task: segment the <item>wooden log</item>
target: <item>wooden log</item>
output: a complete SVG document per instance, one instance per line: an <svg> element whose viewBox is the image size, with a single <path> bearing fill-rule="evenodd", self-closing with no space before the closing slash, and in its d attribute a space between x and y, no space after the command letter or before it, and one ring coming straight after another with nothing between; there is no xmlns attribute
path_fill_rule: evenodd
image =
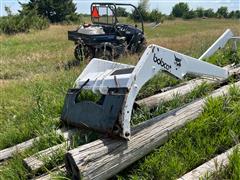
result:
<svg viewBox="0 0 240 180"><path fill-rule="evenodd" d="M61 149L65 152L67 152L68 144L71 142L67 141L66 142L66 143L59 144L44 150L37 153L32 156L29 157L24 159L23 161L25 165L32 173L37 172L40 168L44 167L45 163L43 159L49 158L53 156L55 153Z"/></svg>
<svg viewBox="0 0 240 180"><path fill-rule="evenodd" d="M149 108L152 108L158 106L160 102L161 103L163 102L170 101L173 97L173 96L178 94L178 95L182 96L187 94L188 93L189 93L195 88L205 82L209 83L213 83L215 81L200 79L195 79L187 82L187 83L173 89L168 90L168 91L157 94L143 99L136 102L139 106L145 106Z"/></svg>
<svg viewBox="0 0 240 180"><path fill-rule="evenodd" d="M51 173L47 173L43 174L40 176L33 178L35 180L49 180L53 179L54 175L61 173L65 173L66 171L65 167L63 166L65 165L61 165L57 167L52 170Z"/></svg>
<svg viewBox="0 0 240 180"><path fill-rule="evenodd" d="M225 167L228 165L229 161L228 157L230 156L235 149L240 148L240 144L237 145L230 149L226 152L219 155L207 162L198 167L191 171L187 173L177 180L195 180L204 179L203 177L207 175L208 176L215 172L217 172L219 168L224 167Z"/></svg>
<svg viewBox="0 0 240 180"><path fill-rule="evenodd" d="M33 138L24 142L18 144L14 146L4 149L0 151L0 161L6 160L7 159L13 156L13 154L24 151L25 150L28 148L32 147L34 143L34 142L39 141L40 137L35 137L37 138ZM71 136L71 134L77 129L73 130L68 130L65 128L56 130L57 135L58 134L61 134L65 139L69 136Z"/></svg>
<svg viewBox="0 0 240 180"><path fill-rule="evenodd" d="M73 135L77 133L78 129L77 128L73 128L73 129L66 130L68 129L62 129L61 131L57 132L62 135L66 141L60 144L58 144L54 146L41 151L31 156L24 159L23 160L24 163L27 168L32 172L36 172L45 165L45 163L43 159L50 158L58 151L61 149L62 150L66 152L68 149L71 143L71 139Z"/></svg>
<svg viewBox="0 0 240 180"><path fill-rule="evenodd" d="M163 144L168 138L169 134L184 126L188 122L198 117L201 113L206 99L204 98L187 105L154 118L139 125L133 128L131 139L128 141L120 139L116 140L110 138L98 140L71 150L65 155L65 164L67 171L72 177L72 179L93 179L106 179L111 177L142 157L150 152L155 148ZM216 97L228 92L230 85L228 85L215 90L211 95L212 97ZM238 87L240 87L240 81L234 84Z"/></svg>
<svg viewBox="0 0 240 180"><path fill-rule="evenodd" d="M157 94L143 99L136 102L139 106L146 106L150 108L151 108L155 107L159 105L159 103L164 102L171 100L173 96L177 94L181 96L185 95L188 93L189 93L195 88L205 82L209 84L212 83L217 82L211 79L193 79L182 85L173 89L168 90L168 91ZM236 74L240 74L240 67L234 68L227 66L226 65L225 69L229 70L229 74L231 75ZM222 81L216 81L219 83L224 82Z"/></svg>
<svg viewBox="0 0 240 180"><path fill-rule="evenodd" d="M28 148L32 147L33 143L39 140L41 138L37 137L24 142L11 147L5 149L0 151L0 161L2 161L9 158L13 156L14 153L20 152Z"/></svg>

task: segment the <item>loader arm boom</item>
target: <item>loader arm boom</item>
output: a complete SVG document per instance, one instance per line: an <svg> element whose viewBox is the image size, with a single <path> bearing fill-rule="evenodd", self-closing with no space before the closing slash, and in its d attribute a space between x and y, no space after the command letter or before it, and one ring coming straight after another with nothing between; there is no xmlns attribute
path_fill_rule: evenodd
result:
<svg viewBox="0 0 240 180"><path fill-rule="evenodd" d="M190 74L198 76L205 76L213 78L225 79L228 78L228 71L222 68L217 66L195 58L182 54L166 48L155 45L150 45L145 51L140 60L134 69L127 85L129 92L126 99L125 106L123 106L121 115L119 121L122 125L123 129L123 134L121 134L124 138L128 138L130 133L130 124L131 114L134 102L137 95L143 85L155 75L160 72L163 71L167 72L180 79L182 79L186 74Z"/></svg>
<svg viewBox="0 0 240 180"><path fill-rule="evenodd" d="M211 56L213 54L219 49L223 48L230 39L233 38L233 34L231 30L229 29L228 29L212 44L207 50L207 51L202 54L202 55L199 59L201 60L205 58L207 58Z"/></svg>
<svg viewBox="0 0 240 180"><path fill-rule="evenodd" d="M132 74L133 78L135 76L139 78L139 82L138 82L140 86L153 77L157 73L160 71L165 71L180 79L184 78L185 74L190 74L198 76L208 76L208 77L224 79L228 77L228 72L222 68L204 61L188 56L174 51L160 46L154 45L150 45L145 51L140 60L138 64L136 65ZM128 88L132 82L130 80Z"/></svg>
<svg viewBox="0 0 240 180"><path fill-rule="evenodd" d="M117 134L127 139L130 137L130 122L133 105L137 95L143 85L159 72L167 72L180 79L181 79L187 74L192 74L198 76L206 76L212 78L226 79L228 76L228 71L220 67L195 58L191 57L157 45L149 45L135 67L130 65L107 61L99 59L92 59L91 61L76 81L76 88L90 89L95 93L99 93L107 97L111 97L102 102L103 106L102 109L107 109L111 106L115 108L114 111L119 113L110 116L109 119L106 115L102 121L106 121L106 123L98 124L94 122L94 117L101 115L92 113L93 117L89 117L89 114L79 116L88 116L88 119L92 119L91 123L87 126L102 131L109 131L106 129L117 129ZM113 97L119 96L121 103L114 103ZM89 110L93 112L100 108L98 105L94 108L89 106ZM113 116L118 118L118 120L111 119ZM84 120L84 125L90 122ZM81 108L84 109L86 105L85 106Z"/></svg>
<svg viewBox="0 0 240 180"><path fill-rule="evenodd" d="M236 49L236 41L240 39L239 37L233 37L233 33L228 29L199 59L194 58L172 50L156 45L149 45L141 57L136 66L103 60L96 58L92 59L77 79L75 83L75 88L69 90L66 96L61 119L65 122L71 125L90 128L98 131L120 136L126 139L129 139L131 134L130 123L133 106L138 93L145 83L151 79L152 77L161 72L166 72L180 79L184 78L187 74L191 74L197 76L219 79L226 79L229 75L228 71L220 67L201 60L203 58L209 57L211 55L220 48L224 47L228 40L232 39L234 44L234 49ZM78 95L82 89L87 89L102 95L102 96L99 102L85 101L77 102L76 100Z"/></svg>

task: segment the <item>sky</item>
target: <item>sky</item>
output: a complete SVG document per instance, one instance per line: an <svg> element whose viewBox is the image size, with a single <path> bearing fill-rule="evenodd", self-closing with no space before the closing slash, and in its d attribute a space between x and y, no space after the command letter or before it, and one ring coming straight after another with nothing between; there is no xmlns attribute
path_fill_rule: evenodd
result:
<svg viewBox="0 0 240 180"><path fill-rule="evenodd" d="M171 11L173 6L177 3L182 2L186 2L188 3L190 8L192 9L196 9L198 7L202 7L205 9L211 8L215 10L216 11L219 7L223 6L227 6L229 10L229 11L236 10L240 10L240 0L149 0L149 10L156 9L156 8L161 11L161 12L166 14L170 14ZM27 3L29 1L27 0L0 0L0 16L6 15L4 8L6 6L10 7L13 12L13 13L17 13L20 8L21 10L21 7L18 2L19 1L23 3ZM89 13L90 9L90 6L92 2L114 2L116 3L116 0L73 0L77 7L77 12L80 13ZM139 0L126 1L122 0L118 0L117 2L120 3L130 3L134 5L138 4Z"/></svg>

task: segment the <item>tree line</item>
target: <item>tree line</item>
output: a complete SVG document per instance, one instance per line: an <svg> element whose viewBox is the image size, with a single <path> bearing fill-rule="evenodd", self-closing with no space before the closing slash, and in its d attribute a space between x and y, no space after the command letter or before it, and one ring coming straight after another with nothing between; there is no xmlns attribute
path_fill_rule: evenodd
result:
<svg viewBox="0 0 240 180"><path fill-rule="evenodd" d="M9 7L5 7L5 10L8 16L0 17L0 33L13 34L20 32L27 32L31 29L44 29L48 27L50 23L79 23L81 20L81 15L76 13L76 4L71 0L31 0L27 3L21 3L19 2L22 8L17 14L13 15ZM215 13L213 9L205 9L200 7L195 10L189 8L188 4L181 2L177 4L173 7L170 15L165 15L161 13L158 9L154 9L149 12L149 0L140 0L138 4L137 9L142 15L143 21L148 22L154 22L158 23L164 21L164 19L172 19L177 18L190 19L198 17L201 18L207 17L208 18L240 18L240 11L238 10L229 12L227 7L220 7ZM136 10L133 10L131 13L127 12L125 8L118 7L116 12L118 16L128 17L138 22L141 18Z"/></svg>
<svg viewBox="0 0 240 180"><path fill-rule="evenodd" d="M22 32L27 32L31 29L36 29L40 30L48 27L50 23L73 23L80 22L80 15L76 13L76 4L71 0L31 0L27 3L18 3L21 5L22 9L18 11L18 14L13 15L9 7L5 7L5 10L8 16L0 17L0 33L11 34Z"/></svg>
<svg viewBox="0 0 240 180"><path fill-rule="evenodd" d="M219 8L218 8L216 12L214 12L214 10L210 8L209 9L205 9L201 7L197 8L196 10L190 9L188 3L181 2L174 5L173 7L170 15L165 15L161 13L158 9L153 9L152 11L148 11L149 7L149 0L140 0L140 1L137 7L138 11L142 14L143 18L144 21L155 22L161 22L165 19L183 18L183 19L204 18L232 18L239 19L240 17L240 10L233 11L229 12L227 7L223 6ZM117 8L118 15L123 15L121 16L129 17L135 21L139 21L140 19L139 15L137 14L136 10L134 10L130 13L126 12L126 9L122 8Z"/></svg>
<svg viewBox="0 0 240 180"><path fill-rule="evenodd" d="M198 17L199 18L207 17L208 18L234 18L239 19L240 17L240 10L233 11L229 12L227 7L225 6L219 7L215 13L214 10L210 8L209 9L205 9L201 7L197 8L196 10L190 9L187 3L180 2L173 7L170 16L182 18L186 19L190 19Z"/></svg>

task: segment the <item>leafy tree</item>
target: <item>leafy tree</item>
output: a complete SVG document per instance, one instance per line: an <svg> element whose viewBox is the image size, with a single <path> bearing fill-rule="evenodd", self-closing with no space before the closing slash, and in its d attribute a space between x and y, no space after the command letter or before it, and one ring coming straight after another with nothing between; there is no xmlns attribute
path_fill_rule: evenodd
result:
<svg viewBox="0 0 240 180"><path fill-rule="evenodd" d="M236 10L235 13L235 17L238 19L240 19L240 10Z"/></svg>
<svg viewBox="0 0 240 180"><path fill-rule="evenodd" d="M126 10L125 8L119 7L115 10L117 11L117 15L123 17L127 17L129 14Z"/></svg>
<svg viewBox="0 0 240 180"><path fill-rule="evenodd" d="M232 11L228 14L228 18L234 18L239 19L240 17L240 11L238 10L234 11Z"/></svg>
<svg viewBox="0 0 240 180"><path fill-rule="evenodd" d="M192 19L196 17L197 15L195 11L193 10L192 10L185 12L183 15L183 19Z"/></svg>
<svg viewBox="0 0 240 180"><path fill-rule="evenodd" d="M149 21L158 23L163 22L163 16L161 12L157 9L154 9L154 11L153 9L149 15L148 19Z"/></svg>
<svg viewBox="0 0 240 180"><path fill-rule="evenodd" d="M183 17L183 15L187 13L189 11L189 7L187 3L179 2L181 3L176 4L172 9L172 13L171 14L176 17Z"/></svg>
<svg viewBox="0 0 240 180"><path fill-rule="evenodd" d="M49 23L47 19L42 17L38 15L36 10L34 9L29 10L27 11L23 10L23 12L19 14L13 15L10 9L11 8L6 7L5 9L7 13L7 16L0 18L0 31L1 33L10 34L15 34L21 32L28 32L31 30L29 29L34 29L39 30L47 28L49 25Z"/></svg>
<svg viewBox="0 0 240 180"><path fill-rule="evenodd" d="M218 9L217 11L218 17L222 17L227 18L228 16L228 8L224 6L223 6L219 8Z"/></svg>
<svg viewBox="0 0 240 180"><path fill-rule="evenodd" d="M148 10L149 4L149 0L140 0L139 4L138 4L137 8L140 13L141 14L144 21L147 21L148 19L149 14L147 10ZM129 16L135 21L140 21L140 17L137 11L134 9L132 12L133 13Z"/></svg>
<svg viewBox="0 0 240 180"><path fill-rule="evenodd" d="M215 13L214 13L213 9L209 8L211 9L204 10L204 15L205 17L209 17L210 18L215 17Z"/></svg>
<svg viewBox="0 0 240 180"><path fill-rule="evenodd" d="M140 13L142 15L143 21L153 22L160 23L158 22L162 22L164 21L163 16L163 14L157 9L155 9L150 12L148 11L149 7L149 0L140 0L139 5L138 3L137 9ZM130 14L130 18L131 18L135 21L139 21L140 19L139 15L136 10L133 10L131 16Z"/></svg>
<svg viewBox="0 0 240 180"><path fill-rule="evenodd" d="M228 18L235 18L235 11L231 11L228 15Z"/></svg>
<svg viewBox="0 0 240 180"><path fill-rule="evenodd" d="M200 8L197 8L195 12L196 12L197 17L198 17L202 18L204 15L204 9L202 7L198 7Z"/></svg>
<svg viewBox="0 0 240 180"><path fill-rule="evenodd" d="M37 13L42 16L46 17L51 21L49 22L55 23L67 21L67 22L72 21L76 21L78 20L78 16L76 13L76 6L73 2L72 0L31 0L26 4L21 4L23 8L30 10L31 9L36 9Z"/></svg>

